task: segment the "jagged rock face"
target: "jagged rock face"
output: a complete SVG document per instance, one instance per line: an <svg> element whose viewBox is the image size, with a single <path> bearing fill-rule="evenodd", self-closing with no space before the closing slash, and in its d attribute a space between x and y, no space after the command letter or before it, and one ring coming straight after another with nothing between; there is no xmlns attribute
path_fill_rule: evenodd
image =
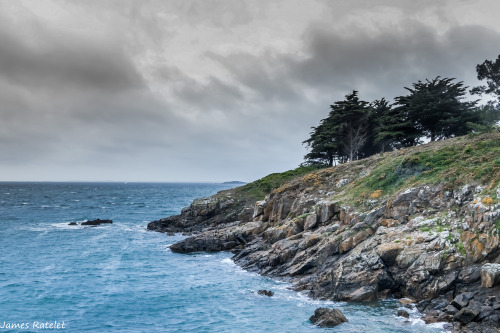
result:
<svg viewBox="0 0 500 333"><path fill-rule="evenodd" d="M312 190L311 184L303 181L287 185L272 192L265 200L257 202L254 206L242 205L229 198L207 199L195 202L180 215L150 223L147 228L162 231L201 232L171 247L172 251L184 253L200 251L234 251L234 261L245 268L270 276L288 280L299 290L308 290L311 296L317 298L347 301L372 301L391 294L409 297L416 300L433 300L421 305L421 310L427 313L427 321L453 321L457 331L472 328L479 322L483 325L497 325L500 320L500 276L495 266L485 266L481 271L481 264L500 260L499 235L495 222L500 218L500 205L489 204L481 195L483 189L469 185L453 191L438 185L421 186L401 191L388 200L371 200L367 207L355 208L330 199L328 193ZM340 180L331 180L331 186L335 191Z"/></svg>

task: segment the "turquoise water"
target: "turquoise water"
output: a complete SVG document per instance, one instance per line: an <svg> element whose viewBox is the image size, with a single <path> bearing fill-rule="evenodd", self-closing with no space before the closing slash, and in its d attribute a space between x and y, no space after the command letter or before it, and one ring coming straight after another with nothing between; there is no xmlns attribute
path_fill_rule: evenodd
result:
<svg viewBox="0 0 500 333"><path fill-rule="evenodd" d="M314 301L288 289L288 285L244 271L232 263L230 253L184 255L172 253L167 246L184 237L179 235L170 237L159 233L146 231L146 222L177 213L195 198L204 197L231 186L221 184L18 183L0 183L0 331L40 332L45 324L61 325L53 331L76 332L361 332L440 332L438 328L424 325L413 311L410 323L395 316L398 306L394 301L365 305ZM332 329L322 329L312 326L308 320L318 306L340 307L350 321ZM114 224L96 227L68 226L69 222L95 218L112 219ZM258 289L270 289L276 293L272 298L256 294ZM26 323L27 329L7 329L12 325Z"/></svg>

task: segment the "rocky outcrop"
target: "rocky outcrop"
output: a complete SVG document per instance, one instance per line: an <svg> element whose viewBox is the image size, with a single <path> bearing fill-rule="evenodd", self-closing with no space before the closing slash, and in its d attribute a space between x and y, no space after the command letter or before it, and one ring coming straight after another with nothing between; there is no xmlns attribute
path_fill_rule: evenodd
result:
<svg viewBox="0 0 500 333"><path fill-rule="evenodd" d="M150 222L147 227L148 230L171 233L180 232L187 234L204 230L216 230L235 223L235 221L247 221L251 220L253 211L252 204L240 198L232 198L229 191L222 191L216 196L194 200L190 206L183 209L180 215L171 216L163 219Z"/></svg>
<svg viewBox="0 0 500 333"><path fill-rule="evenodd" d="M320 327L333 327L345 322L349 322L341 311L337 309L321 308L316 308L314 315L309 318L310 322Z"/></svg>
<svg viewBox="0 0 500 333"><path fill-rule="evenodd" d="M172 251L183 253L202 251L233 251L233 260L245 269L291 282L297 290L307 291L312 298L361 302L390 297L407 297L417 302L417 308L425 314L424 319L428 323L442 321L452 322L454 331L479 332L483 329L500 326L500 249L499 245L500 205L495 195L500 190L490 184L468 184L456 187L441 183L426 184L403 189L390 195L382 196L376 191L370 194L360 193L357 200L349 192L356 180L371 173L379 157L375 157L367 163L352 163L312 173L276 188L263 200L255 202L243 201L227 193L196 201L179 215L150 223L147 229L168 232L195 233L191 237L171 246ZM414 175L412 170L396 170L403 176Z"/></svg>

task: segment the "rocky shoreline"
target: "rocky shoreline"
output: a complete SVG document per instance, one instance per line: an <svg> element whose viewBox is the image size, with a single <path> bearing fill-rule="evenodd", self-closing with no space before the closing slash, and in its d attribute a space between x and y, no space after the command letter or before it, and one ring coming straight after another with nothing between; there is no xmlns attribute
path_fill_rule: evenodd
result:
<svg viewBox="0 0 500 333"><path fill-rule="evenodd" d="M370 162L352 163L312 173L282 185L260 201L242 200L229 189L209 198L196 200L179 215L148 223L148 229L163 232L182 232L191 236L171 246L171 250L178 253L232 251L235 263L246 269L291 282L296 290L307 291L312 298L354 302L372 301L389 297L410 298L428 323L447 321L453 332L500 332L500 250L499 246L500 206L490 195L500 198L500 187L492 189L482 184L466 184L453 189L443 183L428 184L403 189L384 199L375 191L352 204L339 199L351 190L350 184L370 173L377 161L375 157Z"/></svg>

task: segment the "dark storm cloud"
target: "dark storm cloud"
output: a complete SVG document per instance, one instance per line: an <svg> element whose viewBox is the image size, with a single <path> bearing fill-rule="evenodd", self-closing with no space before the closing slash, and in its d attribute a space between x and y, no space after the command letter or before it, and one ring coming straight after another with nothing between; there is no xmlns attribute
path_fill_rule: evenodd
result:
<svg viewBox="0 0 500 333"><path fill-rule="evenodd" d="M293 77L307 85L346 90L368 88L370 92L391 98L393 94L403 86L427 78L433 78L438 75L455 77L460 80L472 80L475 66L481 59L478 55L490 56L496 52L500 41L500 34L479 26L461 26L453 27L440 36L431 28L414 22L397 31L387 28L374 32L358 31L348 37L334 30L316 28L306 34L305 42L309 51L307 60L286 59L290 66Z"/></svg>
<svg viewBox="0 0 500 333"><path fill-rule="evenodd" d="M432 28L414 21L396 29L392 27L381 27L377 30L368 31L352 27L348 34L327 26L316 25L310 28L303 36L305 57L298 57L287 54L259 58L248 54L237 54L226 57L211 55L231 73L236 81L257 92L268 99L292 100L299 95L300 88L313 89L318 93L340 99L354 88L367 98L378 98L385 97L391 99L397 94L404 93L403 86L409 86L416 81L439 76L454 77L468 84L475 82L475 65L484 59L494 57L500 44L500 33L480 26L455 26L439 35Z"/></svg>
<svg viewBox="0 0 500 333"><path fill-rule="evenodd" d="M188 76L176 67L161 66L155 69L154 74L157 79L164 85L172 89L176 97L182 101L191 105L197 105L199 111L220 110L228 110L235 107L244 97L238 86L225 82L217 77L211 76L204 82L200 82Z"/></svg>
<svg viewBox="0 0 500 333"><path fill-rule="evenodd" d="M46 89L50 90L70 88L83 91L91 90L95 91L114 92L132 89L139 89L144 87L143 79L121 46L113 41L97 41L63 32L53 31L37 22L31 23L28 36L22 34L18 26L9 25L10 20L4 20L0 25L0 72L2 79L16 85L20 85L36 89Z"/></svg>
<svg viewBox="0 0 500 333"><path fill-rule="evenodd" d="M285 100L293 96L297 96L297 92L294 87L292 82L286 81L287 73L291 68L283 67L282 60L280 55L275 55L270 52L263 55L256 55L245 53L238 53L227 56L220 56L210 51L207 56L222 65L225 69L229 71L237 83L243 85L253 91L258 93L261 98L265 100Z"/></svg>

